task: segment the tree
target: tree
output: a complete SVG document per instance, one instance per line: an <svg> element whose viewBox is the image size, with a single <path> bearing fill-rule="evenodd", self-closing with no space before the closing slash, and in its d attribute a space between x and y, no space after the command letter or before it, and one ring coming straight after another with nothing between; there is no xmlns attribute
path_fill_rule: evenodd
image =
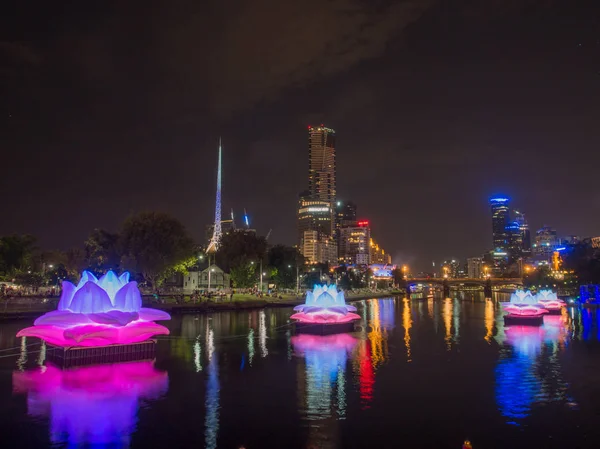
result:
<svg viewBox="0 0 600 449"><path fill-rule="evenodd" d="M345 265L341 265L335 268L335 273L338 281L337 282L339 286L342 290L351 290L352 284L350 277L350 273Z"/></svg>
<svg viewBox="0 0 600 449"><path fill-rule="evenodd" d="M33 260L33 254L36 248L35 246L36 238L30 235L20 235L15 234L7 236L0 237L0 274L10 275L19 270L26 271L32 268Z"/></svg>
<svg viewBox="0 0 600 449"><path fill-rule="evenodd" d="M300 267L304 267L304 259L297 249L293 247L282 245L275 245L269 249L268 256L268 264L271 269L271 275L270 277L277 286L281 288L296 288L297 277L300 273Z"/></svg>
<svg viewBox="0 0 600 449"><path fill-rule="evenodd" d="M245 264L249 261L253 261L258 265L262 259L264 262L267 251L267 242L264 237L260 237L253 233L245 232L230 232L222 235L218 250L216 254L216 262L218 266L226 272L231 272L232 268L241 266Z"/></svg>
<svg viewBox="0 0 600 449"><path fill-rule="evenodd" d="M600 283L600 251L592 247L590 243L586 242L582 242L568 247L563 259L563 268L568 271L574 271L577 277L582 284L595 284Z"/></svg>
<svg viewBox="0 0 600 449"><path fill-rule="evenodd" d="M546 266L541 266L535 270L531 273L524 277L523 281L524 285L528 287L535 286L542 286L540 287L552 286L552 284L556 282L555 278L551 276L550 268Z"/></svg>
<svg viewBox="0 0 600 449"><path fill-rule="evenodd" d="M253 287L256 281L256 265L251 263L252 262L248 261L237 266L231 268L230 273L231 279L234 287L239 288L246 288Z"/></svg>
<svg viewBox="0 0 600 449"><path fill-rule="evenodd" d="M84 244L85 252L85 259L87 268L94 272L103 273L109 270L118 270L122 254L119 245L119 234L110 232L103 229L96 228L90 234Z"/></svg>
<svg viewBox="0 0 600 449"><path fill-rule="evenodd" d="M405 283L404 274L401 268L397 267L392 271L392 276L394 284L399 287L401 287L405 286Z"/></svg>
<svg viewBox="0 0 600 449"><path fill-rule="evenodd" d="M167 214L158 212L144 212L128 217L123 224L120 236L119 243L122 253L122 265L142 275L144 279L156 288L171 274L176 270L184 270L188 263L194 263L195 245L182 223Z"/></svg>
<svg viewBox="0 0 600 449"><path fill-rule="evenodd" d="M15 283L22 286L33 288L38 288L44 284L44 278L42 274L29 271L20 271L15 274Z"/></svg>

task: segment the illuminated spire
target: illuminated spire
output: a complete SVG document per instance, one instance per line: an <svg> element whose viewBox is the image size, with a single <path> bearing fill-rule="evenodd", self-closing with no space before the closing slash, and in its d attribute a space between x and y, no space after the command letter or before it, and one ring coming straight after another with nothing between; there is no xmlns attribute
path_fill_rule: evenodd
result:
<svg viewBox="0 0 600 449"><path fill-rule="evenodd" d="M215 220L213 234L212 238L207 249L207 252L216 252L218 248L219 242L222 234L221 221L221 187L222 161L221 163L222 156L222 152L221 137L219 140L218 166L217 181L216 197L215 214Z"/></svg>

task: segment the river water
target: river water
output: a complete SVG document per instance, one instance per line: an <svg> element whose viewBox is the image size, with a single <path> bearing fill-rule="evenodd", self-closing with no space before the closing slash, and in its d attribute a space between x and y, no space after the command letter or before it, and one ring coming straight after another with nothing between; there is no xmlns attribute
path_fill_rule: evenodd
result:
<svg viewBox="0 0 600 449"><path fill-rule="evenodd" d="M409 300L400 298L364 300L355 303L362 318L355 333L324 337L295 335L289 322L290 308L178 316L168 323L172 335L159 339L155 361L151 361L61 370L44 361L45 348L35 339L18 339L13 336L30 321L0 322L0 439L2 447L37 448L49 447L216 448L460 448L467 437L475 448L599 448L600 440L600 313L569 308L560 316L546 316L543 327L504 327L499 304L474 294L452 299Z"/></svg>

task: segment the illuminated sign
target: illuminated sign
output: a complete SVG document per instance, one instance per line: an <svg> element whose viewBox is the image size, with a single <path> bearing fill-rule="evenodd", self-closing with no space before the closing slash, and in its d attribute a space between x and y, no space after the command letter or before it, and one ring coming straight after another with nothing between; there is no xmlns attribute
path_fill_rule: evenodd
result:
<svg viewBox="0 0 600 449"><path fill-rule="evenodd" d="M310 212L328 212L329 210L329 208L327 207L309 207L308 210Z"/></svg>
<svg viewBox="0 0 600 449"><path fill-rule="evenodd" d="M369 225L369 221L367 220L362 220L364 221L359 221L358 224L359 227L368 227Z"/></svg>
<svg viewBox="0 0 600 449"><path fill-rule="evenodd" d="M499 197L497 198L492 198L491 197L490 202L504 203L509 201L509 199L507 198L503 198Z"/></svg>
<svg viewBox="0 0 600 449"><path fill-rule="evenodd" d="M398 267L395 265L389 265L373 264L369 266L373 274L373 277L381 279L384 278L393 278L393 271Z"/></svg>

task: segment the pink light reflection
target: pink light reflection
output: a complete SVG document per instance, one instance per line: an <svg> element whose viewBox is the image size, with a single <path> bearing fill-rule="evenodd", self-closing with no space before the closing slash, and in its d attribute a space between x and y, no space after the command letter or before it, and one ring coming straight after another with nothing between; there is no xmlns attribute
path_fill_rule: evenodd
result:
<svg viewBox="0 0 600 449"><path fill-rule="evenodd" d="M128 445L131 434L135 428L138 407L141 400L156 400L168 391L168 373L155 370L153 361L142 361L129 363L84 367L64 371L52 365L40 367L34 370L22 372L18 371L13 372L13 393L27 395L28 415L50 418L50 439L53 444L64 443L71 445L104 445L109 444Z"/></svg>

